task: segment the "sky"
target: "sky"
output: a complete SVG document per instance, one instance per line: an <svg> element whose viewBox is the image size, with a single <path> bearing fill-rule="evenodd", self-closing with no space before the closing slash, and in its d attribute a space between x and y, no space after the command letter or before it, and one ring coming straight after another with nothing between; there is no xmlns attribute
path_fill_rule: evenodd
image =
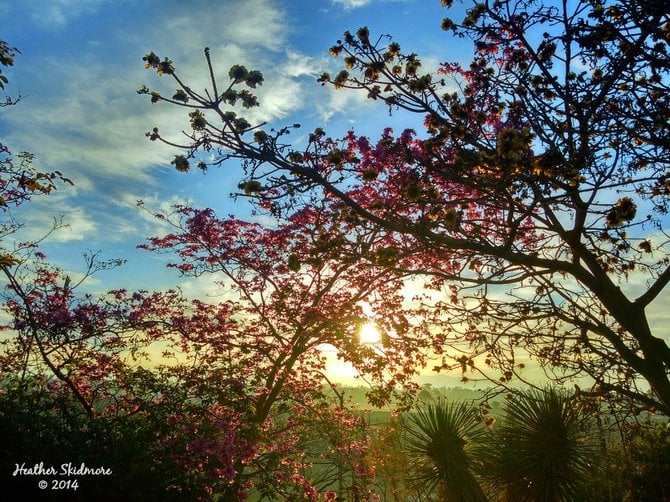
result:
<svg viewBox="0 0 670 502"><path fill-rule="evenodd" d="M239 63L263 72L266 81L258 91L261 107L253 113L276 126L301 123L303 132L320 125L336 138L352 128L359 133L377 134L390 123L387 109L366 99L363 93L335 91L315 82L323 71L340 68L327 51L344 32L368 25L372 35L392 34L405 50L420 53L426 65L436 66L446 56L467 58L469 48L454 41L438 27L445 13L438 0L297 0L0 0L1 38L20 50L13 67L2 71L11 79L6 94L23 96L18 106L4 108L0 113L0 141L16 152L23 150L36 154L35 166L42 171L58 170L75 183L24 207L20 216L26 222L27 238L40 238L58 216L69 226L52 235L42 245L49 259L75 274L83 269L82 252L100 252L103 259L122 258L128 261L122 269L98 275L89 285L103 290L115 287L155 289L176 284L177 276L164 268L164 260L135 248L145 238L162 232L159 222L135 206L140 199L150 208L165 209L175 202L188 202L197 207L212 207L221 215L248 216L248 206L242 201L233 202L229 197L242 176L235 164L201 173L180 174L169 164L176 151L148 141L144 134L154 126L176 135L188 126L184 112L166 105L151 105L146 96L136 95L139 86L159 84L154 71L145 70L141 57L150 50L169 58L194 87L205 82L203 48L210 47L216 69L226 79L229 66ZM194 294L204 285L182 280L185 292ZM396 128L419 125L397 116L393 121Z"/></svg>
<svg viewBox="0 0 670 502"><path fill-rule="evenodd" d="M225 80L229 66L239 64L262 71L266 80L257 93L262 106L254 111L255 117L279 127L300 122L304 134L320 125L336 138L350 130L375 136L391 123L397 129L420 126L421 117L388 116L388 109L367 99L364 93L336 91L315 81L325 71L338 71L342 63L334 60L327 51L345 32L368 26L372 36L392 35L405 51L419 53L425 66L435 68L443 59L469 61L470 47L453 39L438 27L446 13L437 0L73 0L0 0L1 39L21 50L13 66L2 71L10 80L5 95L22 97L18 105L0 110L0 141L15 153L26 150L36 155L35 167L42 171L59 171L74 182L45 197L38 197L18 210L18 217L26 223L21 240L39 239L50 229L55 217L67 224L40 244L48 258L75 278L85 270L82 252L99 252L101 259L121 258L127 261L122 268L96 274L85 286L88 291L101 292L116 288L156 290L179 285L185 294L195 297L213 293L212 278L179 278L175 271L164 267L169 258L136 249L146 238L166 232L159 221L137 207L138 199L151 209L166 211L175 202L213 208L220 215L232 214L250 219L248 204L230 199L242 175L238 165L229 164L206 173L178 174L170 163L176 152L144 137L155 126L175 137L188 126L185 112L166 105L152 105L147 97L135 93L143 85L160 86L154 70L145 70L142 58L149 50L170 59L193 88L206 84L203 48L209 46L216 70ZM341 366L333 371L350 376L350 370Z"/></svg>
<svg viewBox="0 0 670 502"><path fill-rule="evenodd" d="M66 226L40 244L49 259L75 277L84 270L83 252L99 252L102 259L122 258L127 262L122 268L98 274L88 282L89 291L100 292L116 288L156 290L179 285L186 295L197 297L212 291L211 279L179 278L174 270L164 268L169 258L136 249L147 237L166 233L160 222L136 206L139 199L149 208L165 211L175 202L213 208L219 215L234 214L241 218L250 218L248 204L229 198L241 177L240 168L232 163L206 173L177 173L170 163L176 152L144 137L155 126L172 138L189 127L185 111L163 104L152 105L147 97L135 93L143 84L153 87L160 84L154 70L145 70L142 56L150 51L169 58L195 89L206 83L203 47L209 47L218 73L225 79L230 65L239 64L262 71L266 81L258 90L261 107L252 113L276 127L299 123L304 134L320 125L333 137L342 137L349 129L376 137L388 124L397 129L421 126L421 117L389 116L387 108L366 98L365 93L332 90L315 82L322 71L338 71L342 65L328 54L328 49L345 32L368 26L372 37L390 33L405 51L419 54L426 68L436 68L441 61L468 62L472 46L439 29L446 10L435 0L0 0L0 38L21 51L13 67L2 70L11 79L5 94L22 97L18 105L0 109L0 141L16 153L24 149L36 155L35 167L43 171L59 170L74 183L22 207L18 216L27 223L22 239L39 239L61 215ZM669 312L658 312L654 319L668 321Z"/></svg>

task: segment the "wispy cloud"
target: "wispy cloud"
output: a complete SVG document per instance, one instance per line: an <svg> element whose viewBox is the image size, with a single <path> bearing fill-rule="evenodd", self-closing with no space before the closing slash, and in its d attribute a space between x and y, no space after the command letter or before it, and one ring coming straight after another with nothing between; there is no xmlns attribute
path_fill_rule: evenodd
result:
<svg viewBox="0 0 670 502"><path fill-rule="evenodd" d="M38 241L42 239L53 230L55 226L59 227L49 235L48 242L61 244L76 241L89 241L98 233L99 226L95 216L91 211L81 206L74 206L63 197L52 197L45 199L35 200L21 212L21 218L25 226L17 234L18 239L22 241Z"/></svg>
<svg viewBox="0 0 670 502"><path fill-rule="evenodd" d="M283 67L283 72L286 76L293 77L300 77L305 76L316 77L319 72L319 62L314 58L301 53L295 50L290 50L286 52L286 58Z"/></svg>
<svg viewBox="0 0 670 502"><path fill-rule="evenodd" d="M317 108L320 120L327 122L331 120L335 115L346 113L350 118L350 122L355 122L357 114L363 110L372 106L372 101L368 99L365 92L344 92L330 88L328 90L328 100L317 104Z"/></svg>
<svg viewBox="0 0 670 502"><path fill-rule="evenodd" d="M47 2L40 0L23 0L20 4L8 10L13 16L17 12L25 12L36 25L49 29L61 29L67 26L73 20L79 17L83 14L94 11L99 8L105 3L118 4L109 0L51 0Z"/></svg>
<svg viewBox="0 0 670 502"><path fill-rule="evenodd" d="M252 119L271 120L285 117L304 104L300 97L304 83L298 79L310 73L305 60L295 51L286 51L286 27L283 14L272 1L264 0L240 0L213 3L202 1L186 3L174 1L163 4L150 24L138 18L124 28L96 34L95 43L73 46L72 51L57 58L37 55L22 68L23 61L16 62L20 72L14 79L23 83L21 92L29 95L20 106L3 115L10 145L36 153L43 169L61 169L84 189L94 190L102 180L122 179L151 184L157 166L168 166L174 151L148 142L143 134L156 124L168 136L178 138L188 125L186 113L173 107L150 104L146 96L137 96L134 91L145 82L174 93L174 84L144 70L140 59L144 51L152 50L173 60L177 68L195 89L210 86L202 53L204 47L209 46L222 81L227 80L227 69L236 62L264 70L272 85L257 89L263 107L250 113ZM78 13L77 2L62 0L50 5L61 12L64 20ZM103 7L103 1L85 1L85 8ZM27 7L38 13L38 2L33 2Z"/></svg>
<svg viewBox="0 0 670 502"><path fill-rule="evenodd" d="M369 4L371 0L332 0L335 5L340 5L347 9L352 9L362 7Z"/></svg>
<svg viewBox="0 0 670 502"><path fill-rule="evenodd" d="M372 3L373 0L331 0L334 5L338 6L342 6L344 9L349 10L366 6ZM379 0L381 4L381 2L411 2L416 0Z"/></svg>

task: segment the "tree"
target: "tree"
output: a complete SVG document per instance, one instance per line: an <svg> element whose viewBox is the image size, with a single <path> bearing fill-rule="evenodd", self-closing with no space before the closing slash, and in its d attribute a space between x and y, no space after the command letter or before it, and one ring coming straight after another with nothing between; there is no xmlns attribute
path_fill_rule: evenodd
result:
<svg viewBox="0 0 670 502"><path fill-rule="evenodd" d="M50 383L55 393L71 393L83 413L91 420L95 417L98 403L114 393L114 384L107 386L106 378L120 372L123 366L119 354L130 347L120 339L126 324L117 305L98 301L90 296L77 297L74 291L91 273L119 265L118 261L98 262L94 256L89 256L88 269L81 282L73 284L68 276L46 262L43 254L39 250L31 261L30 255L34 250L30 244L22 255L13 254L11 263L1 263L0 268L6 282L2 292L3 308L12 321L0 327L13 334L0 342L0 361L3 373L20 375L19 380L29 382L36 377L47 375L46 379L56 378Z"/></svg>
<svg viewBox="0 0 670 502"><path fill-rule="evenodd" d="M314 201L269 228L259 223L247 222L231 217L220 220L212 210L177 206L172 215L154 214L174 228L171 234L151 238L144 248L176 257L169 265L188 277L213 276L221 289L221 297L213 301L184 299L176 292L153 295L142 300L145 304L134 309L148 337L169 343L187 362L179 368L181 382L209 407L216 409L241 450L226 448L227 470L213 479L212 492L222 494L223 500L237 500L246 495L251 487L263 495L288 498L298 492L311 501L320 495L307 475L311 458L325 464L346 465L353 481L347 488L361 500L371 495L363 482L372 474L364 459L368 441L356 418L340 403L331 403L324 393L325 347L335 348L338 357L349 362L362 374L378 384L371 398L383 403L403 384L413 389L411 380L426 353L421 343L408 346L406 340L426 329L420 325L403 327L408 338L389 335L378 344L364 345L359 338L360 329L368 320L360 304L367 301L378 318L390 323L403 322L402 279L385 267L373 263L364 267L357 261L362 248L371 248L380 235L352 232L342 221L329 219L331 200ZM304 451L315 429L339 431L326 442L325 451ZM326 482L321 487L332 491L335 487ZM323 423L314 424L317 415Z"/></svg>
<svg viewBox="0 0 670 502"><path fill-rule="evenodd" d="M13 65L16 54L20 51L15 47L10 47L6 41L0 39L0 65L7 67ZM4 102L0 102L0 107L10 106L15 104L20 100L20 96L16 98L12 98L7 96ZM5 85L9 83L9 79L3 74L0 68L0 90L4 91Z"/></svg>
<svg viewBox="0 0 670 502"><path fill-rule="evenodd" d="M101 317L102 310L85 301L74 307L73 287L58 269L46 264L45 255L37 250L37 242L12 243L9 250L7 241L23 224L14 217L13 211L36 195L47 195L57 188L59 183L73 183L59 172L45 173L32 167L33 155L26 152L19 153L20 163L16 164L9 148L0 143L0 260L0 276L3 280L3 307L11 315L12 323L0 325L0 329L11 329L16 337L6 337L1 343L3 350L0 360L3 372L22 374L21 380L36 367L46 364L56 378L68 386L88 416L93 417L93 409L78 387L68 375L68 363L73 359L73 345L83 349L98 327L106 323ZM16 50L0 39L0 65L12 66ZM119 263L114 261L104 264L97 262L94 256L89 256L86 278L97 269L108 267ZM9 79L0 73L0 89L4 90L4 85ZM3 106L15 104L17 100L8 99ZM55 222L52 230L57 230L59 223ZM79 331L79 337L69 331ZM62 286L58 284L58 280L65 280Z"/></svg>
<svg viewBox="0 0 670 502"><path fill-rule="evenodd" d="M668 88L670 20L663 3L653 0L632 2L591 0L567 3L544 3L528 0L504 0L472 4L461 23L445 18L442 28L474 42L475 56L469 67L444 62L435 74L422 69L420 58L386 37L375 38L366 27L345 35L329 51L343 60L346 68L334 76L323 74L321 84L361 91L393 110L408 111L422 116L425 132L385 130L378 142L350 132L341 139L330 139L321 127L310 134L306 146L286 144L292 127L267 130L264 124L252 124L231 109L237 104L248 109L259 104L252 90L263 82L262 74L237 65L229 69L230 85L219 88L208 49L205 53L212 87L200 93L188 86L169 59L148 53L145 66L173 79L178 88L173 96L142 87L153 103L165 102L188 109L192 131L185 144L174 143L155 128L146 136L185 149L173 162L179 171L188 171L192 160L202 170L230 159L243 159L245 170L240 193L254 198L261 207L275 215L301 204L300 194L313 193L338 199L341 209L330 218L349 218L386 235L383 247L377 248L392 269L425 278L428 286L447 293L450 301L436 302L432 321L458 345L444 356L442 367L474 369L504 382L522 376L520 356L529 355L541 364L549 376L559 381L574 377L587 377L593 385L585 393L628 399L670 414L670 347L661 334L651 332L649 314L662 300L670 275L667 238L664 229L669 184Z"/></svg>
<svg viewBox="0 0 670 502"><path fill-rule="evenodd" d="M50 264L32 242L18 248L0 268L3 274L2 307L5 320L0 327L3 333L0 343L0 430L13 440L5 443L3 465L9 470L18 464L60 466L68 462L80 462L94 468L105 466L113 475L95 480L80 479L73 500L116 500L121 496L133 499L205 500L207 484L191 470L185 470L180 462L192 445L215 441L216 428L209 427L210 417L205 416L196 435L184 424L199 407L173 388L183 383L167 370L146 371L141 366L141 355L155 341L145 336L141 310L146 304L145 294L119 291L97 297L79 294L77 288L81 283ZM4 477L1 490L9 496L37 492L37 485L19 477ZM119 265L117 261L101 262L91 255L82 281L95 271ZM181 442L175 444L168 441L176 429L181 431ZM132 470L127 468L129 462L136 465Z"/></svg>
<svg viewBox="0 0 670 502"><path fill-rule="evenodd" d="M13 439L5 447L4 466L29 459L56 466L72 460L106 466L114 473L108 484L78 486L77 499L145 498L167 500L243 500L253 487L260 495L300 500L334 500L333 485L312 469L313 461L337 462L347 476L337 488L355 493L360 501L374 496L366 485L373 472L365 460L369 430L341 404L333 407L323 390L325 359L320 347L328 344L380 384L375 398L386 401L398 383L407 382L416 369L415 357L398 358L405 345L390 338L378 347L359 343L358 331L366 319L359 303L368 300L389 323L400 316L402 282L383 267L358 267L355 261L335 262L334 256L343 257L379 238L376 234L349 236L346 229L321 220L318 209L298 212L274 229L233 219L220 220L210 211L182 207L163 219L175 226L175 233L152 239L147 248L177 254L176 268L184 275L218 274L224 284L222 301L189 300L175 290L158 292L117 290L97 295L80 293L78 288L92 273L121 265L122 260L100 261L96 255L87 255L85 272L78 279L49 263L36 242L16 243L11 239L21 224L12 211L38 194L50 194L65 177L34 171L28 153L17 164L4 146L1 154L0 187L2 221L0 259L3 338L0 342L0 429ZM3 494L38 489L11 478L2 483ZM332 435L312 443L304 439L326 430ZM163 359L156 362L156 345L163 347ZM295 230L302 232L302 240L289 240ZM142 464L127 470L127 461ZM142 367L153 356L149 370Z"/></svg>
<svg viewBox="0 0 670 502"><path fill-rule="evenodd" d="M667 423L652 422L628 424L629 429L626 433L621 444L615 445L608 453L606 460L608 464L607 469L603 469L602 474L609 480L617 494L623 499L636 501L651 500L667 500L670 495L670 429Z"/></svg>
<svg viewBox="0 0 670 502"><path fill-rule="evenodd" d="M56 466L69 462L110 469L113 474L94 483L80 478L69 496L73 500L118 500L119 496L131 499L192 500L204 498L203 483L194 483L192 477L175 460L177 448L167 444L166 417L174 417L185 404L178 392L170 392L173 383L168 372L149 372L138 366L137 358L151 341L142 336L141 316L133 310L145 295L119 291L97 297L79 293L78 288L92 273L120 265L122 260L100 261L96 254L85 255L85 270L77 280L49 262L39 248L40 241L17 242L16 233L23 225L16 210L38 195L48 195L63 184L72 183L59 172L42 172L32 167L34 156L24 151L13 157L9 148L0 143L0 305L3 317L0 327L0 434L9 439L3 445L2 471L9 472L18 464ZM7 497L24 498L39 490L36 483L27 478L2 476L0 490ZM17 50L0 41L0 65L11 65ZM1 106L15 105L19 98L8 98ZM0 73L0 90L9 80ZM55 221L51 232L60 228L60 221ZM193 440L184 434L185 444Z"/></svg>

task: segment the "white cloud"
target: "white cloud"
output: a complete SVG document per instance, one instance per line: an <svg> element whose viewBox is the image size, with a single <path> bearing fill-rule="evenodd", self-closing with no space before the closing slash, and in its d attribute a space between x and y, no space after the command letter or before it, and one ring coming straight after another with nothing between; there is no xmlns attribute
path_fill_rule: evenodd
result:
<svg viewBox="0 0 670 502"><path fill-rule="evenodd" d="M294 50L291 50L286 53L286 61L282 66L284 74L290 77L299 77L304 76L315 77L319 74L318 67L318 63L316 59L300 53Z"/></svg>
<svg viewBox="0 0 670 502"><path fill-rule="evenodd" d="M278 76L272 80L272 85L264 89L258 94L262 107L257 112L247 114L248 117L258 116L259 120L263 121L267 120L270 121L284 118L291 113L297 110L301 105L299 97L302 95L302 87L300 83L292 79L285 76Z"/></svg>
<svg viewBox="0 0 670 502"><path fill-rule="evenodd" d="M316 108L318 112L320 120L327 122L332 119L335 115L342 114L352 117L353 122L357 114L351 112L359 112L363 109L375 105L381 106L381 105L367 98L366 91L357 92L337 90L330 86L328 88L328 99L317 103Z"/></svg>
<svg viewBox="0 0 670 502"><path fill-rule="evenodd" d="M55 234L54 239L55 242L83 241L88 239L88 236L97 233L98 229L96 222L91 219L86 209L79 207L70 208L64 216L63 221L66 227Z"/></svg>
<svg viewBox="0 0 670 502"><path fill-rule="evenodd" d="M339 5L343 7L347 10L349 10L366 6L373 2L371 0L331 0L334 5ZM384 2L410 2L415 0L381 0Z"/></svg>
<svg viewBox="0 0 670 502"><path fill-rule="evenodd" d="M154 50L162 57L170 57L179 71L195 90L211 87L202 51L209 45L221 87L227 83L227 69L236 62L264 71L268 83L257 90L262 107L245 113L253 120L271 120L285 117L305 104L300 98L304 84L295 79L310 74L309 60L294 52L285 52L287 27L282 12L270 0L240 0L213 3L202 1L185 3L175 1L160 7L151 23L139 18L122 27L112 27L107 31L96 33L96 40L75 46L57 57L36 55L30 61L24 56L15 79L28 97L16 109L2 115L7 127L4 139L16 149L22 148L37 154L41 169L60 169L81 188L93 191L101 180L134 180L138 183L153 183L157 165L168 167L176 150L147 141L143 134L156 124L166 137L180 139L182 130L189 128L187 111L163 104L151 105L147 96L137 96L134 91L144 83L171 94L177 85L167 77L158 78L152 70L144 70L141 57L147 50ZM104 7L101 0L90 0L80 5L70 0L61 0L49 5L63 14L63 22L85 8ZM32 2L26 8L38 13L41 3Z"/></svg>
<svg viewBox="0 0 670 502"><path fill-rule="evenodd" d="M50 29L61 29L67 26L72 20L77 18L86 13L94 11L106 2L103 0L51 0L47 2L40 0L24 0L21 5L20 8L28 12L29 18L39 26Z"/></svg>
<svg viewBox="0 0 670 502"><path fill-rule="evenodd" d="M151 149L143 137L143 132L149 129L149 123L140 113L149 110L133 92L128 82L133 73L103 78L105 67L94 63L79 65L72 61L45 61L41 65L50 69L42 75L35 75L35 88L45 85L48 78L61 83L59 90L51 94L31 93L31 98L22 103L8 119L13 144L19 143L23 137L29 143L23 147L36 154L40 163L46 164L46 169L59 169L65 172L81 187L90 187L91 179L97 177L113 177L122 176L147 181L147 167L168 157L161 159L159 149Z"/></svg>
<svg viewBox="0 0 670 502"><path fill-rule="evenodd" d="M93 238L99 231L99 227L93 215L82 206L71 207L63 197L51 196L47 199L35 200L21 210L21 219L25 225L17 234L18 240L27 241L38 241L42 239L54 229L55 222L59 222L59 227L48 236L48 243L66 243L76 241L87 241Z"/></svg>
<svg viewBox="0 0 670 502"><path fill-rule="evenodd" d="M350 9L362 7L369 4L371 0L332 0L335 5L341 5L346 9Z"/></svg>
<svg viewBox="0 0 670 502"><path fill-rule="evenodd" d="M174 205L191 205L192 201L176 195L163 198L156 193L139 195L126 192L118 194L113 203L118 207L117 214L107 215L105 227L113 229L111 240L121 240L127 238L138 240L142 240L146 237L163 235L175 229L165 220L153 216L150 212L156 212L165 215L169 215L174 212ZM138 201L142 200L144 207L138 207Z"/></svg>
<svg viewBox="0 0 670 502"><path fill-rule="evenodd" d="M283 13L272 0L228 0L220 2L212 2L205 0L182 2L178 0L169 0L156 12L150 23L142 22L142 29L138 30L136 25L126 26L122 34L124 41L129 42L131 47L143 47L169 57L181 68L183 61L191 61L199 67L205 63L201 57L204 47L210 47L215 59L232 60L231 64L262 59L264 51L281 52L286 44L287 25Z"/></svg>

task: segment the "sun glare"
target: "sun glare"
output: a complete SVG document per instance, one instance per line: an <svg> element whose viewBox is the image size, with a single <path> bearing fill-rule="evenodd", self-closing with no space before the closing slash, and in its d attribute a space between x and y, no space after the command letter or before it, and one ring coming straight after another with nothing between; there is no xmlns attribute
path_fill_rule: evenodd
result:
<svg viewBox="0 0 670 502"><path fill-rule="evenodd" d="M378 344L381 339L381 335L375 323L369 322L362 326L359 335L360 343L366 345L371 345Z"/></svg>

